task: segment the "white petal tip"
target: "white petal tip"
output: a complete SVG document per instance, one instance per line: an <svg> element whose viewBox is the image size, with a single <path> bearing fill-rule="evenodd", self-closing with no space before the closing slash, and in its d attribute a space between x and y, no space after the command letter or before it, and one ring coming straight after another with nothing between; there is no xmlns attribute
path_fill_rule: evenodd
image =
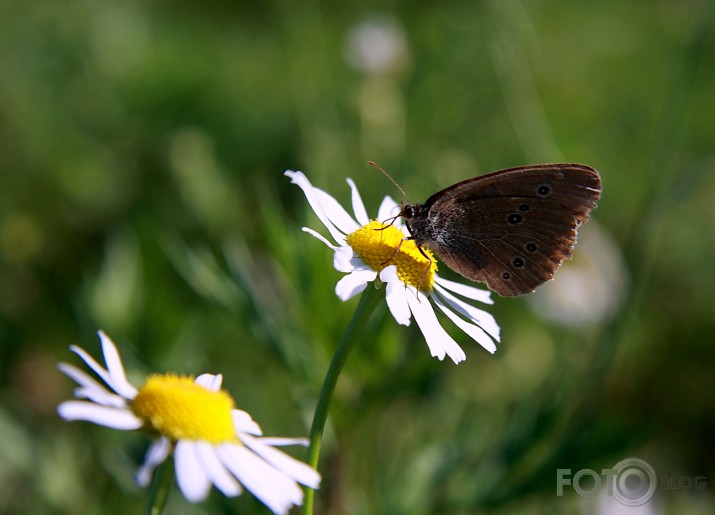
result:
<svg viewBox="0 0 715 515"><path fill-rule="evenodd" d="M297 183L305 177L305 176L301 171L286 170L283 175L290 178L292 183Z"/></svg>

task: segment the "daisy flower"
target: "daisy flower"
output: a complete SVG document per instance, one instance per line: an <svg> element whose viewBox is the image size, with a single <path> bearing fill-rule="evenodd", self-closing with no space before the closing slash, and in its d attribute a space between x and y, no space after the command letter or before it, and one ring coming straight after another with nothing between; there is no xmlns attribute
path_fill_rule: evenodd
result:
<svg viewBox="0 0 715 515"><path fill-rule="evenodd" d="M386 284L386 300L389 310L398 324L409 325L413 316L423 334L432 355L442 360L447 354L456 364L466 359L464 351L446 331L437 319L435 307L468 335L491 353L495 352L500 330L493 316L463 299L489 304L493 304L488 291L445 279L438 275L436 261L429 249L422 249L429 259L420 250L410 236L401 220L395 216L401 211L398 205L389 195L385 197L379 208L376 219L370 219L354 182L348 178L347 182L351 188L353 216L348 213L335 198L319 188L314 187L303 173L288 170L284 174L302 189L311 207L330 234L335 244L310 228L302 229L317 238L334 251L334 268L346 274L336 285L336 295L345 302L364 290L368 283L378 280Z"/></svg>
<svg viewBox="0 0 715 515"><path fill-rule="evenodd" d="M170 374L154 374L138 389L128 382L117 348L111 340L99 331L106 368L102 366L84 350L76 346L70 347L109 388L105 387L85 372L72 365L60 362L59 369L80 385L73 393L78 400L65 401L58 406L58 414L66 420L83 420L121 430L144 430L159 436L150 446L135 479L140 486L148 486L153 472L173 451L178 485L184 496L191 502L199 502L207 497L212 484L226 496L238 496L244 486L276 514L287 513L290 508L303 503L303 492L298 483L317 489L321 478L315 470L277 449L284 445L307 445L307 439L261 437L261 429L248 413L234 408L233 398L221 389L222 375L203 374L195 378Z"/></svg>

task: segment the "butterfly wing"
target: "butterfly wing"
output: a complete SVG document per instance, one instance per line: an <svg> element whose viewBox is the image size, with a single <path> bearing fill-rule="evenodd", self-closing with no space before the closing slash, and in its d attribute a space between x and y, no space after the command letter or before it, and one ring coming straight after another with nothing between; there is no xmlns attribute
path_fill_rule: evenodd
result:
<svg viewBox="0 0 715 515"><path fill-rule="evenodd" d="M576 239L578 226L586 221L600 196L601 186L600 176L592 167L576 164L553 164L520 167L503 170L458 183L434 195L424 204L428 224L431 229L422 242L434 251L444 263L467 278L486 283L490 289L504 296L513 296L531 292L542 283L551 279L563 260L570 257Z"/></svg>

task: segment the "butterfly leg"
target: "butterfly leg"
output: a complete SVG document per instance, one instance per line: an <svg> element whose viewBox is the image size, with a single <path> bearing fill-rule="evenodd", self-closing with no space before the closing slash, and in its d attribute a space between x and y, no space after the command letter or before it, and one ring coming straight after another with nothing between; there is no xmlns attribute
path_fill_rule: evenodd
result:
<svg viewBox="0 0 715 515"><path fill-rule="evenodd" d="M381 263L380 264L384 266L387 266L398 253L401 247L402 243L405 239L402 239L390 257L386 260Z"/></svg>
<svg viewBox="0 0 715 515"><path fill-rule="evenodd" d="M429 272L430 269L433 262L432 258L426 254L420 245L416 245L419 251L428 261L427 265L424 272L421 277L418 283L417 288L418 292L421 288L421 286L423 281ZM419 301L419 297L418 295L418 299Z"/></svg>

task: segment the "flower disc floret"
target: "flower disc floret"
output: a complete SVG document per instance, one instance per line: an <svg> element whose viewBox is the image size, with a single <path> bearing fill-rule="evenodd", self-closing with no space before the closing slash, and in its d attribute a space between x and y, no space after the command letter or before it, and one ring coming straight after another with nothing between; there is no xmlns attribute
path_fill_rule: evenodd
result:
<svg viewBox="0 0 715 515"><path fill-rule="evenodd" d="M426 249L420 250L413 240L405 238L404 233L393 225L387 225L373 219L370 223L347 235L346 241L363 262L378 272L391 265L396 265L398 278L404 283L428 292L432 290L434 283L434 276L437 269L436 261L430 251ZM430 257L425 257L422 252Z"/></svg>
<svg viewBox="0 0 715 515"><path fill-rule="evenodd" d="M175 441L182 440L202 440L212 443L237 442L231 412L234 407L234 401L224 390L211 391L194 382L194 377L166 374L161 375L152 375L139 390L131 405L134 414L146 421L153 429Z"/></svg>

